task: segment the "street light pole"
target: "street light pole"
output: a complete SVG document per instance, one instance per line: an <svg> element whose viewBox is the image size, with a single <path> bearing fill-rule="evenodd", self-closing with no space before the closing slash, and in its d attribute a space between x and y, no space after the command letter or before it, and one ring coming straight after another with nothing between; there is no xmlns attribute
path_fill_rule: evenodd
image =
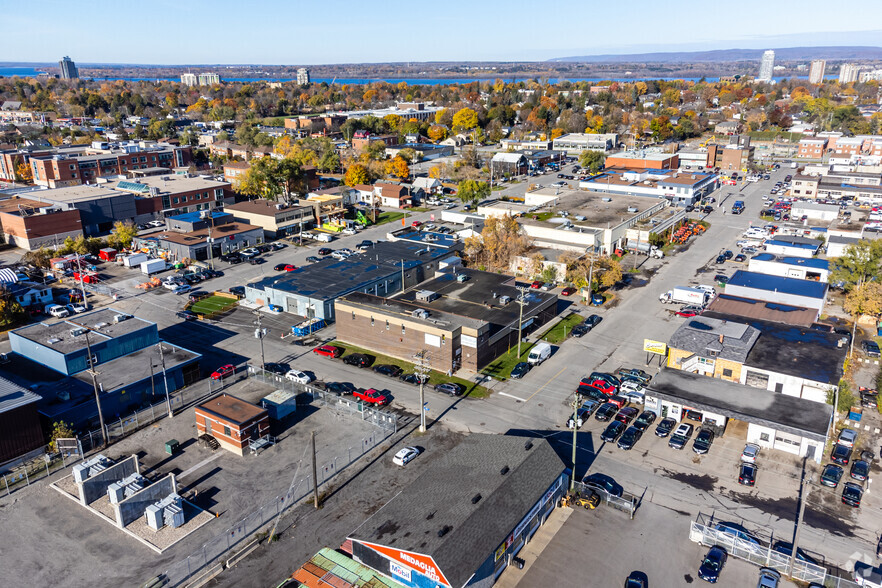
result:
<svg viewBox="0 0 882 588"><path fill-rule="evenodd" d="M263 341L265 332L263 330L261 321L262 317L259 309L254 311L257 317L256 325L257 323L257 328L255 332L255 337L260 340L261 358L261 369L265 371L265 364L264 345Z"/></svg>
<svg viewBox="0 0 882 588"><path fill-rule="evenodd" d="M522 333L523 315L523 308L525 304L524 300L524 296L527 289L523 287L518 287L520 294L517 301L519 305L518 333L518 352L517 356L520 360L521 350Z"/></svg>
<svg viewBox="0 0 882 588"><path fill-rule="evenodd" d="M162 368L163 378L165 391L167 402L168 414L169 418L173 418L173 413L170 398L165 361L164 360L164 351L161 342L156 345L159 347L160 357Z"/></svg>
<svg viewBox="0 0 882 588"><path fill-rule="evenodd" d="M572 451L572 471L570 483L570 493L574 490L575 477L576 473L577 445L577 440L578 422L577 418L578 410L582 403L582 395L577 392L574 397L574 400L572 404L573 408L573 428Z"/></svg>
<svg viewBox="0 0 882 588"><path fill-rule="evenodd" d="M417 359L414 370L419 379L420 413L420 421L419 432L423 433L426 432L426 425L424 388L424 384L428 377L430 369L427 350L423 349L414 357Z"/></svg>

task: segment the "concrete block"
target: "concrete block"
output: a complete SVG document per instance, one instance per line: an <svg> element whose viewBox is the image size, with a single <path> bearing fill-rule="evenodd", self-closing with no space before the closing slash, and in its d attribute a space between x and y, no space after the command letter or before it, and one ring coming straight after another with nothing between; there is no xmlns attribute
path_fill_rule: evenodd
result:
<svg viewBox="0 0 882 588"><path fill-rule="evenodd" d="M120 528L124 528L132 522L143 516L149 506L176 492L176 480L172 473L161 479L117 504L113 505L117 524Z"/></svg>
<svg viewBox="0 0 882 588"><path fill-rule="evenodd" d="M101 472L84 480L77 484L81 503L87 506L96 500L106 495L109 486L135 473L140 473L139 464L136 456L134 455L120 461Z"/></svg>

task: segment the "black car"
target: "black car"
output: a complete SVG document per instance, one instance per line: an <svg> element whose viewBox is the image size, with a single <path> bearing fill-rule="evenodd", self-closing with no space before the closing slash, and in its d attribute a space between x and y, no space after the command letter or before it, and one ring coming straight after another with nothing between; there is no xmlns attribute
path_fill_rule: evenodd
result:
<svg viewBox="0 0 882 588"><path fill-rule="evenodd" d="M406 374L402 374L399 379L407 383L418 385L421 383L425 384L429 380L428 376L416 374L417 373L408 373Z"/></svg>
<svg viewBox="0 0 882 588"><path fill-rule="evenodd" d="M616 442L625 430L626 429L626 425L620 421L615 420L609 423L609 424L600 436L603 441L609 443Z"/></svg>
<svg viewBox="0 0 882 588"><path fill-rule="evenodd" d="M308 256L306 259L307 262L311 263L315 263L321 261L321 259L319 257L315 256Z"/></svg>
<svg viewBox="0 0 882 588"><path fill-rule="evenodd" d="M286 374L288 370L287 367L281 364L273 362L268 362L264 364L264 370L271 373L275 374L282 375Z"/></svg>
<svg viewBox="0 0 882 588"><path fill-rule="evenodd" d="M198 319L198 316L190 310L184 310L178 313L185 321L193 321Z"/></svg>
<svg viewBox="0 0 882 588"><path fill-rule="evenodd" d="M637 418L634 422L633 426L643 432L655 421L656 417L655 413L648 411L643 411Z"/></svg>
<svg viewBox="0 0 882 588"><path fill-rule="evenodd" d="M793 544L789 542L779 540L774 542L772 545L772 550L788 557L792 557ZM796 558L801 561L816 565L820 565L818 561L805 553L801 548L797 548L797 553Z"/></svg>
<svg viewBox="0 0 882 588"><path fill-rule="evenodd" d="M343 359L344 363L361 368L369 367L373 363L374 359L372 356L365 354L357 353L353 353Z"/></svg>
<svg viewBox="0 0 882 588"><path fill-rule="evenodd" d="M642 436L643 430L640 429L635 425L628 427L628 428L618 441L617 446L623 450L630 450Z"/></svg>
<svg viewBox="0 0 882 588"><path fill-rule="evenodd" d="M368 248L373 247L374 243L370 240L364 240L356 247L361 248Z"/></svg>
<svg viewBox="0 0 882 588"><path fill-rule="evenodd" d="M841 465L848 465L852 452L852 448L840 444L836 444L831 453L831 461Z"/></svg>
<svg viewBox="0 0 882 588"><path fill-rule="evenodd" d="M579 324L574 326L571 331L571 336L579 338L590 332L591 326L584 323Z"/></svg>
<svg viewBox="0 0 882 588"><path fill-rule="evenodd" d="M879 345L874 341L870 340L866 340L862 342L862 348L865 353L868 357L880 357L881 354Z"/></svg>
<svg viewBox="0 0 882 588"><path fill-rule="evenodd" d="M655 432L656 436L660 437L665 438L670 434L674 427L677 422L675 419L669 417L661 420L657 426Z"/></svg>
<svg viewBox="0 0 882 588"><path fill-rule="evenodd" d="M725 263L727 259L724 255L720 254L722 255L718 255L715 261L715 263L720 264Z"/></svg>
<svg viewBox="0 0 882 588"><path fill-rule="evenodd" d="M730 250L725 250L722 254L727 260L730 259L732 259L734 255L732 251Z"/></svg>
<svg viewBox="0 0 882 588"><path fill-rule="evenodd" d="M257 245L256 248L260 253L266 253L272 250L272 246L267 244L260 244L262 245Z"/></svg>
<svg viewBox="0 0 882 588"><path fill-rule="evenodd" d="M849 482L844 485L841 497L842 504L843 503L856 508L860 506L863 490L862 486L853 482Z"/></svg>
<svg viewBox="0 0 882 588"><path fill-rule="evenodd" d="M317 253L321 256L326 256L331 254L333 250L331 248L323 247L318 249Z"/></svg>
<svg viewBox="0 0 882 588"><path fill-rule="evenodd" d="M740 466L739 476L738 480L739 484L749 486L754 486L756 479L758 468L754 463L743 462Z"/></svg>
<svg viewBox="0 0 882 588"><path fill-rule="evenodd" d="M728 276L721 274L717 274L715 277L715 281L718 283L723 284L723 285L728 284L730 278Z"/></svg>
<svg viewBox="0 0 882 588"><path fill-rule="evenodd" d="M209 295L208 292L202 291L194 291L196 292L191 291L188 296L189 302L195 302Z"/></svg>
<svg viewBox="0 0 882 588"><path fill-rule="evenodd" d="M357 390L355 386L349 383L337 382L329 382L325 383L319 382L312 383L312 385L331 393L339 395L353 394Z"/></svg>
<svg viewBox="0 0 882 588"><path fill-rule="evenodd" d="M714 433L711 431L703 428L698 434L693 442L693 451L699 455L707 453L709 450L714 438Z"/></svg>
<svg viewBox="0 0 882 588"><path fill-rule="evenodd" d="M265 263L266 261L264 258L260 257L254 257L249 260L250 265L259 265Z"/></svg>
<svg viewBox="0 0 882 588"><path fill-rule="evenodd" d="M440 392L454 396L460 396L464 391L464 386L456 383L450 382L435 385L433 389L437 392Z"/></svg>
<svg viewBox="0 0 882 588"><path fill-rule="evenodd" d="M702 207L701 212L704 214L708 214L712 213L714 209L711 205L704 205L706 206Z"/></svg>
<svg viewBox="0 0 882 588"><path fill-rule="evenodd" d="M398 377L404 371L399 366L388 364L382 364L373 367L373 371L377 373L391 377Z"/></svg>
<svg viewBox="0 0 882 588"><path fill-rule="evenodd" d="M857 460L853 462L851 467L850 474L851 478L861 481L865 481L869 474L870 467L868 462L864 460Z"/></svg>
<svg viewBox="0 0 882 588"><path fill-rule="evenodd" d="M823 469L820 479L821 484L829 487L836 488L843 475L844 471L840 466L833 464L826 464Z"/></svg>
<svg viewBox="0 0 882 588"><path fill-rule="evenodd" d="M623 488L610 476L600 473L594 473L583 478L582 483L589 488L596 490L601 490L602 492L611 496L621 497L623 493Z"/></svg>
<svg viewBox="0 0 882 588"><path fill-rule="evenodd" d="M521 378L529 372L531 368L530 364L525 362L520 362L513 367L510 374L511 378L516 379Z"/></svg>
<svg viewBox="0 0 882 588"><path fill-rule="evenodd" d="M602 422L608 421L617 414L619 408L614 404L610 403L606 403L601 406L595 413L595 419Z"/></svg>
<svg viewBox="0 0 882 588"><path fill-rule="evenodd" d="M244 297L245 293L245 287L243 286L234 286L229 288L229 292L238 296L243 297Z"/></svg>
<svg viewBox="0 0 882 588"><path fill-rule="evenodd" d="M626 579L625 581L624 588L648 588L648 578L644 572L636 571L632 571Z"/></svg>
<svg viewBox="0 0 882 588"><path fill-rule="evenodd" d="M585 319L584 323L593 327L597 325L602 321L602 317L596 314L593 314Z"/></svg>
<svg viewBox="0 0 882 588"><path fill-rule="evenodd" d="M727 553L722 547L716 546L712 546L701 562L698 572L698 576L702 579L710 583L716 583L725 564L727 559Z"/></svg>

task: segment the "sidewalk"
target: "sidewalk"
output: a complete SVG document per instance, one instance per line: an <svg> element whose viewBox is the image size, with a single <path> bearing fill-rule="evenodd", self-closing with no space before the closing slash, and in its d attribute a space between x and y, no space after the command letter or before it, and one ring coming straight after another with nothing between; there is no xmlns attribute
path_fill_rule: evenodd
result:
<svg viewBox="0 0 882 588"><path fill-rule="evenodd" d="M569 507L558 507L553 510L544 524L540 527L527 545L516 555L525 561L524 569L518 569L516 565L511 564L504 570L494 588L513 588L518 585L525 575L569 517L573 514L574 509Z"/></svg>

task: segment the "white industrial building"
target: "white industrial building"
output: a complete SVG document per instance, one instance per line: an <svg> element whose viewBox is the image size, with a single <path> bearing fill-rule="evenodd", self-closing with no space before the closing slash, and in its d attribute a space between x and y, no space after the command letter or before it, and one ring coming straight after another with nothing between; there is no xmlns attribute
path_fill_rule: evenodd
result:
<svg viewBox="0 0 882 588"><path fill-rule="evenodd" d="M775 302L795 306L816 309L819 317L824 305L828 287L826 283L739 270L730 279L725 288L725 293L735 296L769 302Z"/></svg>
<svg viewBox="0 0 882 588"><path fill-rule="evenodd" d="M832 221L838 218L840 209L838 205L821 204L812 202L794 202L792 206L790 215L792 219L799 219L803 217L809 219L825 221Z"/></svg>
<svg viewBox="0 0 882 588"><path fill-rule="evenodd" d="M748 264L748 271L762 274L823 282L828 282L830 272L828 261L822 259L784 256L778 256L765 252L752 257Z"/></svg>

